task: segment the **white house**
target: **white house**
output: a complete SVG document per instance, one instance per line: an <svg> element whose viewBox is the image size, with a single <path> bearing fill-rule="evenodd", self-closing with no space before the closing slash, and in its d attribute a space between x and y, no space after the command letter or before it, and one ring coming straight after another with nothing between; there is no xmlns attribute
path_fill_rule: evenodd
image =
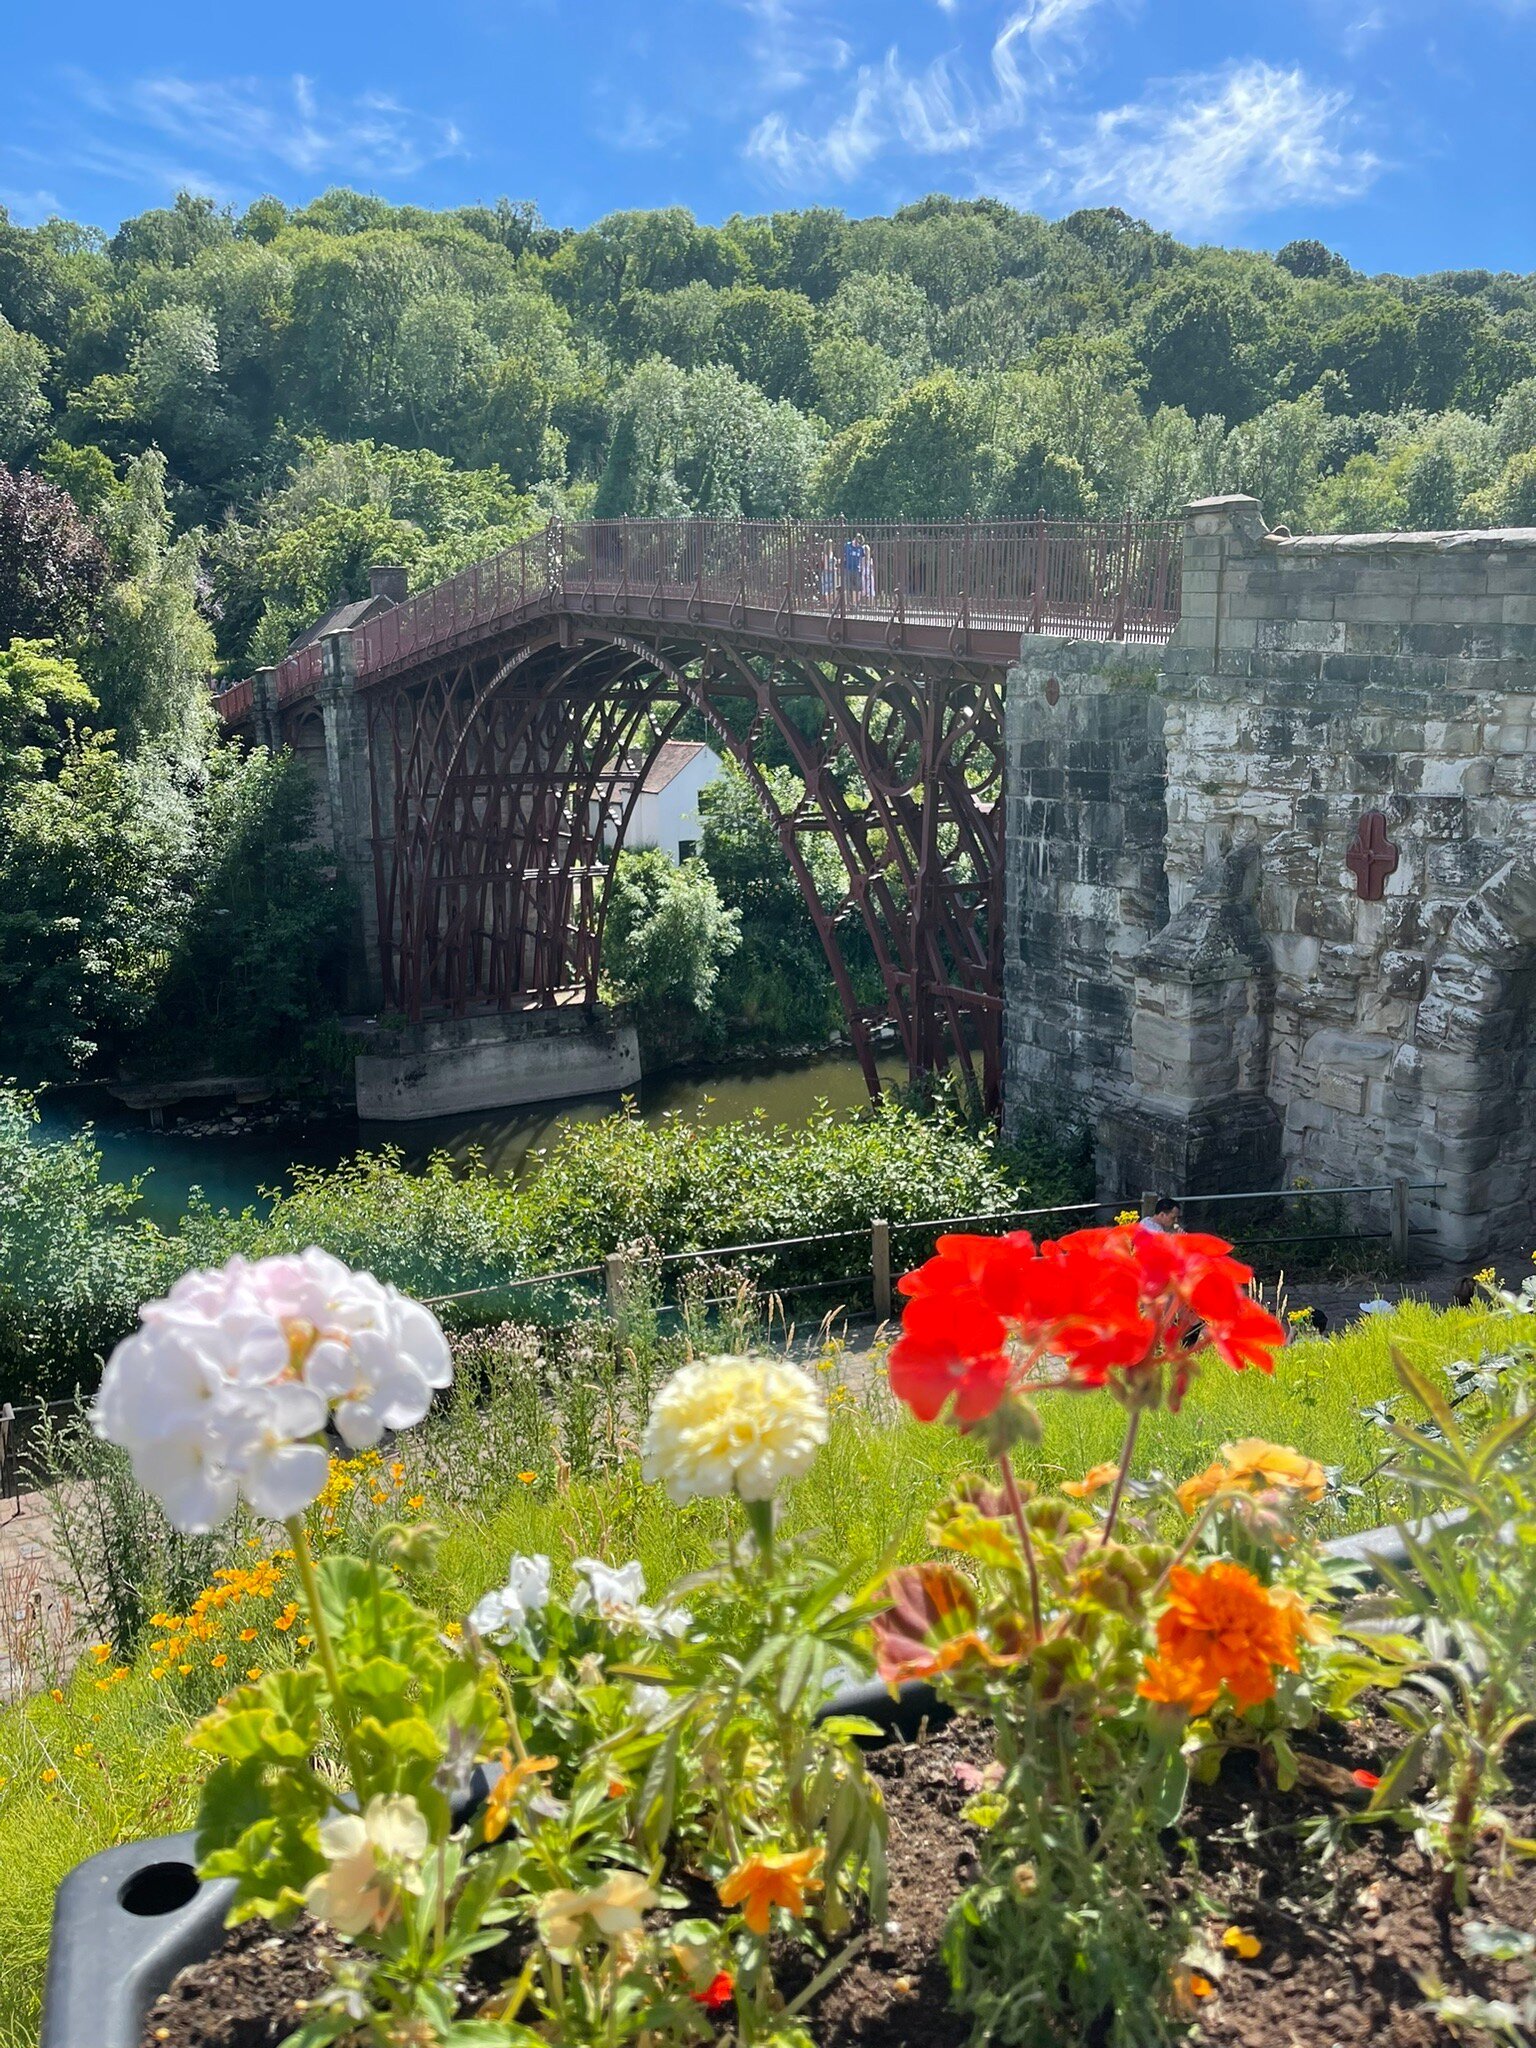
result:
<svg viewBox="0 0 1536 2048"><path fill-rule="evenodd" d="M661 745L636 796L622 844L633 850L658 846L677 862L699 851L702 833L698 807L699 792L721 772L721 758L702 742L672 741ZM611 774L608 825L616 833L633 793L638 772L636 765L616 764Z"/></svg>

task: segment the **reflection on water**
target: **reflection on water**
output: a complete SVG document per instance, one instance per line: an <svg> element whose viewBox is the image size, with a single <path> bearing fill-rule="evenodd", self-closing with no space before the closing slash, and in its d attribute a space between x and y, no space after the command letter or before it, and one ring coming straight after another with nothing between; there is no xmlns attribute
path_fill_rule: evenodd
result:
<svg viewBox="0 0 1536 2048"><path fill-rule="evenodd" d="M600 1118L620 1108L620 1096L607 1095L407 1124L362 1123L343 1117L303 1124L221 1130L214 1136L190 1136L172 1126L160 1132L98 1090L45 1096L40 1136L57 1139L93 1120L106 1178L123 1181L147 1174L140 1213L165 1230L174 1227L196 1185L216 1207L240 1208L259 1200L262 1191L290 1186L292 1165L333 1166L360 1149L396 1146L410 1166L420 1166L436 1150L462 1160L477 1147L487 1167L501 1178L519 1178L535 1154L555 1142L562 1122ZM642 1084L638 1109L649 1124L672 1112L690 1121L717 1123L763 1112L770 1122L803 1123L822 1097L835 1110L864 1104L868 1098L861 1071L850 1053L789 1062L670 1074ZM883 1058L879 1068L886 1081L905 1078L905 1063Z"/></svg>

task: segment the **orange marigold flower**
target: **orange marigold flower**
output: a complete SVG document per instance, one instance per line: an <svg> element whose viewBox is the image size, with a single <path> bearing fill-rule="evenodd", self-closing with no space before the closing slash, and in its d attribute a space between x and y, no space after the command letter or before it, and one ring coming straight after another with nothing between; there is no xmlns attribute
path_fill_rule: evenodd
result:
<svg viewBox="0 0 1536 2048"><path fill-rule="evenodd" d="M1291 1492L1314 1502L1321 1499L1326 1489L1326 1475L1321 1465L1291 1448L1253 1437L1222 1446L1221 1458L1177 1488L1178 1502L1186 1515L1192 1515L1202 1503L1220 1493Z"/></svg>
<svg viewBox="0 0 1536 2048"><path fill-rule="evenodd" d="M1157 1652L1148 1662L1139 1693L1151 1701L1181 1707L1194 1715L1213 1707L1224 1686L1238 1709L1257 1706L1274 1695L1276 1668L1299 1669L1296 1647L1299 1616L1289 1601L1277 1601L1253 1574L1237 1564L1219 1560L1202 1570L1176 1566L1170 1575L1169 1603L1157 1623Z"/></svg>
<svg viewBox="0 0 1536 2048"><path fill-rule="evenodd" d="M1063 1481L1060 1490L1071 1498L1086 1499L1114 1484L1119 1468L1115 1462L1099 1463L1088 1470L1080 1480Z"/></svg>
<svg viewBox="0 0 1536 2048"><path fill-rule="evenodd" d="M716 1889L723 1907L741 1906L746 1927L758 1937L767 1935L773 1906L781 1906L795 1918L804 1918L807 1892L821 1887L813 1873L821 1861L822 1850L814 1848L799 1852L762 1852L751 1857L720 1882Z"/></svg>

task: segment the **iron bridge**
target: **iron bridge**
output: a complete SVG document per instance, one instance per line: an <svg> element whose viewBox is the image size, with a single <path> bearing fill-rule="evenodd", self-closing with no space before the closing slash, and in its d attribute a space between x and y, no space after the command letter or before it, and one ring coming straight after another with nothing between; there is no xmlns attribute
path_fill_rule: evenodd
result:
<svg viewBox="0 0 1536 2048"><path fill-rule="evenodd" d="M365 745L382 1004L412 1019L595 1001L613 857L657 750L681 729L707 733L740 767L775 828L825 950L869 1089L878 1096L877 1031L891 1025L914 1080L953 1066L977 1103L996 1107L1001 1067L1005 676L1027 632L1164 644L1178 623L1180 526L1177 521L1062 522L1037 520L908 524L727 520L561 522L356 628L327 671L317 642L275 669L276 738L313 747L317 698L326 686L354 693ZM807 855L814 834L836 847L845 885L826 901ZM255 678L217 698L227 725L249 727L257 712ZM774 764L792 768L796 793L788 800Z"/></svg>

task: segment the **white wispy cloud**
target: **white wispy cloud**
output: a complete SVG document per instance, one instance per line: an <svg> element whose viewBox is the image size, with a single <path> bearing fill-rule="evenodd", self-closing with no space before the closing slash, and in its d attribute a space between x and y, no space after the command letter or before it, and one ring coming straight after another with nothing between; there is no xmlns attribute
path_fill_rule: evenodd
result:
<svg viewBox="0 0 1536 2048"><path fill-rule="evenodd" d="M794 120L780 107L763 114L748 136L744 153L786 187L853 177L881 156L897 147L924 157L958 157L978 150L1019 123L1032 96L1046 89L1072 61L1087 18L1106 0L1027 0L1008 14L992 40L985 77L975 78L955 52L941 52L919 67L910 67L894 45L880 62L857 66L840 107L818 126ZM752 5L782 9L793 0L751 0Z"/></svg>
<svg viewBox="0 0 1536 2048"><path fill-rule="evenodd" d="M1255 60L1153 86L1141 100L1091 115L1075 130L1041 134L1029 160L1000 168L1012 189L1039 204L1115 204L1173 230L1196 231L1297 203L1330 204L1362 196L1385 168L1379 155L1360 144L1350 94L1312 81L1300 68L1283 69Z"/></svg>
<svg viewBox="0 0 1536 2048"><path fill-rule="evenodd" d="M751 22L745 53L758 88L763 92L777 93L797 91L820 76L842 73L851 65L854 46L835 15L819 0L732 0Z"/></svg>
<svg viewBox="0 0 1536 2048"><path fill-rule="evenodd" d="M409 177L431 162L466 152L463 133L455 121L416 109L389 94L370 91L337 94L299 73L280 79L258 77L195 78L164 72L112 84L84 71L69 71L63 81L80 117L55 119L48 144L55 161L132 181L194 183L217 194L279 169L308 178L372 179Z"/></svg>
<svg viewBox="0 0 1536 2048"><path fill-rule="evenodd" d="M28 189L0 186L0 204L17 224L28 226L36 225L54 215L62 214L63 209L57 194L49 188L39 187Z"/></svg>

